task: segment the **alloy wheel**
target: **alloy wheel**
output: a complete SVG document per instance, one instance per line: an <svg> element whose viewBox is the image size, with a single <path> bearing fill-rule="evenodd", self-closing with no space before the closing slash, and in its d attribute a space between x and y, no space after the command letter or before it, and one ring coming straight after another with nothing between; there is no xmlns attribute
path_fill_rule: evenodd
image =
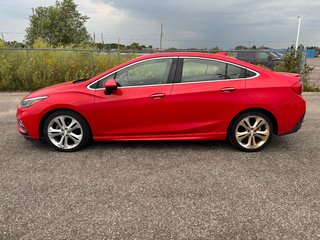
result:
<svg viewBox="0 0 320 240"><path fill-rule="evenodd" d="M255 150L260 148L265 144L266 144L270 137L271 131L270 124L263 117L256 115L251 115L244 118L240 121L238 123L235 130L235 138L238 144L242 147L249 150Z"/></svg>
<svg viewBox="0 0 320 240"><path fill-rule="evenodd" d="M65 150L69 150L75 148L81 143L83 136L83 129L80 123L74 117L67 115L61 115L54 118L50 121L48 125L47 132L48 137L52 144L56 146L57 148Z"/></svg>

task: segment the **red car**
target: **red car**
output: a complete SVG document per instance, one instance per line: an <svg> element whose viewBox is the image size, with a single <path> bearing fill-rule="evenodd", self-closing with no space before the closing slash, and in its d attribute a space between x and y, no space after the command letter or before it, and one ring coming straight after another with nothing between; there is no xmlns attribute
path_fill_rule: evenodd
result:
<svg viewBox="0 0 320 240"><path fill-rule="evenodd" d="M190 53L163 53L143 56L120 65L86 81L75 81L59 84L33 92L24 98L18 108L16 114L19 132L33 139L43 138L54 148L61 151L74 151L84 147L92 139L96 141L125 140L217 140L228 139L237 148L244 151L258 151L265 147L274 135L282 135L294 132L300 129L306 110L306 105L301 95L302 91L302 85L298 74L276 73L236 59L227 57L224 53L216 54Z"/></svg>

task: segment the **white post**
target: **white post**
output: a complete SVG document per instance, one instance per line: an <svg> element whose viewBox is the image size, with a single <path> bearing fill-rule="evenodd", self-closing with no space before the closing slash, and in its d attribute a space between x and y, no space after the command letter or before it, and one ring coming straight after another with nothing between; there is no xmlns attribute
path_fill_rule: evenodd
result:
<svg viewBox="0 0 320 240"><path fill-rule="evenodd" d="M299 50L298 49L299 39L300 32L301 20L302 16L298 16L297 19L298 17L298 27L296 41L295 47L295 51Z"/></svg>

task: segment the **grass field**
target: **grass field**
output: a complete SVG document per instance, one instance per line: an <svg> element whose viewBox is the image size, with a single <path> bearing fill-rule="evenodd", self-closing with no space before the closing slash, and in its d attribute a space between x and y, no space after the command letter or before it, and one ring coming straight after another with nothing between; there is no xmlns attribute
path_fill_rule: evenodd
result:
<svg viewBox="0 0 320 240"><path fill-rule="evenodd" d="M123 62L135 57L137 55L119 55L115 53L111 54L101 53L89 50L59 50L55 49L37 50L15 50L1 49L0 47L0 90L4 91L23 90L35 90L50 85L75 79L86 78L91 77L107 70Z"/></svg>

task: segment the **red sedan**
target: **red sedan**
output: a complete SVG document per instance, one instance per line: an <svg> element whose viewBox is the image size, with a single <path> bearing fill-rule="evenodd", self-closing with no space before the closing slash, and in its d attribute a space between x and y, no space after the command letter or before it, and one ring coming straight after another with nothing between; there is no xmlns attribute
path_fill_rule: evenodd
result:
<svg viewBox="0 0 320 240"><path fill-rule="evenodd" d="M61 151L74 151L84 147L91 138L96 141L125 140L218 140L228 139L237 148L244 151L258 151L265 147L274 135L282 135L294 132L300 129L306 109L306 105L301 95L302 91L302 85L298 74L276 73L236 59L227 57L224 53L216 54L190 53L167 53L142 56L120 65L86 81L76 81L59 84L36 91L30 94L23 99L17 110L18 132L33 139L43 138L54 148Z"/></svg>

